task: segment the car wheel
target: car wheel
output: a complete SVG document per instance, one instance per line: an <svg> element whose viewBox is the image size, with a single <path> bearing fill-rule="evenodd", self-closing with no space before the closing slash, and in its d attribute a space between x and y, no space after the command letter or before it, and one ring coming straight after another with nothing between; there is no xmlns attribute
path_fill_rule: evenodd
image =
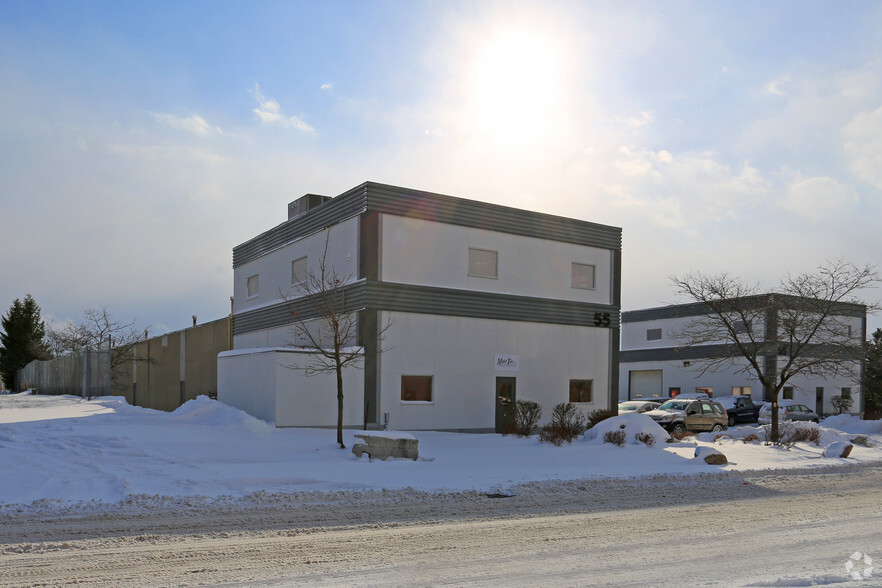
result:
<svg viewBox="0 0 882 588"><path fill-rule="evenodd" d="M681 434L685 432L685 427L683 423L677 423L672 426L671 432L677 434Z"/></svg>
<svg viewBox="0 0 882 588"><path fill-rule="evenodd" d="M814 423L819 424L819 419L816 418L812 420Z"/></svg>
<svg viewBox="0 0 882 588"><path fill-rule="evenodd" d="M728 426L731 427L735 426L736 422L735 416L734 415L730 415L728 418Z"/></svg>
<svg viewBox="0 0 882 588"><path fill-rule="evenodd" d="M721 424L717 423L713 425L712 431L715 432L719 432L723 430L723 428Z"/></svg>

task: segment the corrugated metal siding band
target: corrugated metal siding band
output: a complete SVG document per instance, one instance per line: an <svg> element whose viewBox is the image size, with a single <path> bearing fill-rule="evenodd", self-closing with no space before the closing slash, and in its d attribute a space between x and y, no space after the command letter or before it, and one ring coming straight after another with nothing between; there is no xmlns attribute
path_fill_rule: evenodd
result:
<svg viewBox="0 0 882 588"><path fill-rule="evenodd" d="M415 217L438 222L619 251L622 246L622 232L620 228L476 201L375 183L367 182L340 195L302 216L282 224L234 248L233 253L233 268L237 267L289 242L346 219L364 210L399 216Z"/></svg>
<svg viewBox="0 0 882 588"><path fill-rule="evenodd" d="M575 244L614 250L622 250L622 232L620 228L584 221L438 194L373 183L367 183L367 209L391 215L416 217L426 220Z"/></svg>
<svg viewBox="0 0 882 588"><path fill-rule="evenodd" d="M619 359L621 363L656 361L676 361L733 356L738 356L734 346L728 345L703 345L699 346L678 348L664 348L620 351Z"/></svg>
<svg viewBox="0 0 882 588"><path fill-rule="evenodd" d="M690 347L649 349L620 351L620 363L656 361L676 361L706 359L725 357L738 359L742 357L736 346L732 345L722 344L718 345L703 345ZM835 350L826 345L813 345L806 348L803 353L803 357L821 357L830 356ZM843 360L852 359L859 360L862 356L863 346L855 345L852 351L843 350L834 354ZM786 353L779 354L772 352L758 354L774 364L774 359L778 357L787 357ZM771 342L767 344L772 347L783 347L783 343Z"/></svg>
<svg viewBox="0 0 882 588"><path fill-rule="evenodd" d="M301 298L255 310L244 312L233 316L233 331L234 335L273 328L291 324L297 320L307 320L321 315L315 302L317 296L305 298ZM344 311L356 311L364 308L366 303L366 291L363 282L350 285L343 289L346 299Z"/></svg>
<svg viewBox="0 0 882 588"><path fill-rule="evenodd" d="M311 234L326 227L331 226L355 215L364 210L366 205L366 192L363 185L331 200L301 216L283 223L255 237L233 249L233 267L235 268L298 238Z"/></svg>
<svg viewBox="0 0 882 588"><path fill-rule="evenodd" d="M708 314L708 307L703 303L691 303L686 304L630 311L622 313L622 323L629 323L676 318L683 318L699 316ZM861 317L866 316L866 307L860 304L846 303L834 303L833 307L838 315L844 316ZM768 295L750 296L740 300L738 306L747 307L745 301L754 303L761 308L768 303ZM793 296L775 295L785 304L788 299L799 300Z"/></svg>
<svg viewBox="0 0 882 588"><path fill-rule="evenodd" d="M477 318L585 326L595 326L595 313L609 313L609 328L619 328L620 309L616 306L574 302L482 292L375 282L361 282L347 287L349 309L371 308L396 312L406 312ZM319 316L314 306L304 300L276 305L233 316L233 331L235 335L287 325L295 321L295 317L305 320Z"/></svg>
<svg viewBox="0 0 882 588"><path fill-rule="evenodd" d="M594 304L464 290L439 288L380 282L374 282L367 285L369 306L394 312L407 312L478 318L588 326L594 326L595 312L609 313L610 328L618 328L620 309L610 305Z"/></svg>

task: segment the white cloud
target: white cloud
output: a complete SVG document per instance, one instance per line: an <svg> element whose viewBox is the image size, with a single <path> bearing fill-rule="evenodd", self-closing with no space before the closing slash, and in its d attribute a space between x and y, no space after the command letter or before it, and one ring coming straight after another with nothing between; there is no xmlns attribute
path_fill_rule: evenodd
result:
<svg viewBox="0 0 882 588"><path fill-rule="evenodd" d="M224 134L222 130L219 126L213 126L208 123L199 115L192 115L188 117L179 117L171 114L153 113L149 114L158 122L170 128L187 132L198 135L206 136L212 134Z"/></svg>
<svg viewBox="0 0 882 588"><path fill-rule="evenodd" d="M322 90L325 91L329 91L333 89L333 88L332 84L328 83L325 83L320 86L321 91Z"/></svg>
<svg viewBox="0 0 882 588"><path fill-rule="evenodd" d="M797 216L815 224L844 215L850 208L858 203L859 199L856 192L852 186L842 184L830 177L813 177L794 181L788 186L786 195L781 203L781 207Z"/></svg>
<svg viewBox="0 0 882 588"><path fill-rule="evenodd" d="M273 99L268 99L260 92L259 85L255 84L255 88L251 91L259 105L253 111L258 117L262 124L272 125L276 125L306 133L314 133L315 129L300 117L296 116L290 116L281 114L281 108L278 102Z"/></svg>
<svg viewBox="0 0 882 588"><path fill-rule="evenodd" d="M615 120L626 124L634 128L638 128L651 123L653 120L651 113L643 111L635 115L624 117L616 116Z"/></svg>
<svg viewBox="0 0 882 588"><path fill-rule="evenodd" d="M855 173L857 177L878 189L882 189L882 106L871 112L862 112L856 115L842 130L843 149L849 160L850 169Z"/></svg>
<svg viewBox="0 0 882 588"><path fill-rule="evenodd" d="M765 89L767 93L778 96L784 96L788 94L782 89L783 85L790 81L788 77L784 77L776 80L774 80L768 83Z"/></svg>

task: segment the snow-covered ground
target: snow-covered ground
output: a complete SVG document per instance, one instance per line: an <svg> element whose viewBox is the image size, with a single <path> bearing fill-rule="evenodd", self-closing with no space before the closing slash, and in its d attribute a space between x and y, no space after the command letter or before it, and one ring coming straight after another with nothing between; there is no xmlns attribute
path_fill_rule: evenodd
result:
<svg viewBox="0 0 882 588"><path fill-rule="evenodd" d="M724 434L704 433L677 443L665 443L666 433L644 415L625 415L606 421L572 444L558 447L531 438L411 431L419 441L420 460L395 459L384 461L356 458L350 451L337 448L333 429L279 429L219 402L201 396L171 413L130 406L120 396L85 400L77 397L5 394L0 397L0 509L10 510L64 503L115 503L137 496L204 497L239 497L258 492L276 493L413 489L432 492L460 491L503 492L520 484L541 481L699 474L790 468L808 468L882 461L882 422L839 416L822 420L820 445L798 444L788 449L741 440L752 434L764 439L763 427L746 425L731 429ZM822 457L823 448L833 442L853 440L858 434L868 437L873 447L855 446L848 459ZM715 448L728 456L728 466L711 466L694 457L697 446ZM628 442L622 447L603 442L604 432L626 426ZM650 447L633 439L636 432L652 433L657 441ZM345 440L350 448L358 431L345 431Z"/></svg>

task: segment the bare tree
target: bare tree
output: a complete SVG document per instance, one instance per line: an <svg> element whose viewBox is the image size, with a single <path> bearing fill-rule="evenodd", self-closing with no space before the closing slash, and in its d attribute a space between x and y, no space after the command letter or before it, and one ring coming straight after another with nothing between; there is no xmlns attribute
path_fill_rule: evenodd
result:
<svg viewBox="0 0 882 588"><path fill-rule="evenodd" d="M123 322L114 319L106 307L88 309L83 312L83 320L79 324L68 321L59 327L49 328L46 338L54 355L59 356L71 353L79 353L87 350L94 351L109 350L111 374L116 377L115 367L132 360L134 347L147 336L147 330L143 331L135 327L135 321Z"/></svg>
<svg viewBox="0 0 882 588"><path fill-rule="evenodd" d="M875 286L881 279L874 266L859 266L839 260L821 265L815 273L787 276L776 291L761 294L758 284L750 284L726 274L708 276L700 273L670 278L678 293L696 302L705 313L689 321L673 335L681 347L708 346L708 357L692 361L692 368L702 374L726 370L751 373L760 382L772 404L770 438L775 443L778 439L778 395L785 385L798 374L826 379L843 375L857 380L864 351L860 333L852 331L856 318L878 310L878 303L869 304L855 297L856 292Z"/></svg>
<svg viewBox="0 0 882 588"><path fill-rule="evenodd" d="M356 297L352 295L352 276L338 273L328 258L328 248L330 241L330 228L325 235L324 251L316 267L308 269L296 287L297 297L292 297L281 293L288 302L292 315L296 317L292 330L294 338L286 343L307 353L310 359L304 366L285 366L302 372L308 377L323 374L336 374L337 419L337 442L342 450L346 448L343 439L343 408L344 404L343 371L351 367L359 369L363 367L364 346L359 343L359 313L363 308ZM391 325L390 320L377 333L377 351L381 352L380 346L385 333Z"/></svg>

